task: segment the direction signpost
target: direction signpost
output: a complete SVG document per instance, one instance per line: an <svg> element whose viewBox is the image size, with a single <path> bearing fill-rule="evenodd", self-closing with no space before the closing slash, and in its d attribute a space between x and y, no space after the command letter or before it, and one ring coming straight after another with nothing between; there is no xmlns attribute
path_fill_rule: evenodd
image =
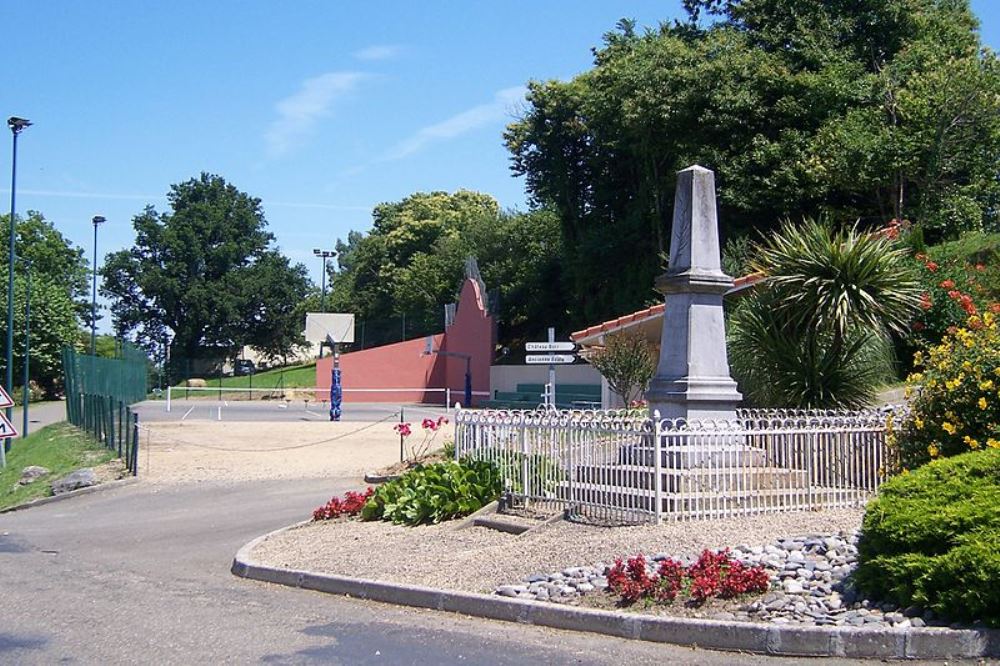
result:
<svg viewBox="0 0 1000 666"><path fill-rule="evenodd" d="M526 364L547 364L549 380L545 399L548 406L555 408L555 364L572 364L576 358L574 354L561 354L552 352L574 352L577 346L572 342L555 341L555 328L548 327L548 341L542 342L529 342L524 345L527 352L547 352L539 354L527 354L525 358Z"/></svg>
<svg viewBox="0 0 1000 666"><path fill-rule="evenodd" d="M9 438L15 437L19 434L16 429L4 413L0 411L0 440L5 440ZM0 386L0 410L10 407L15 404L3 386ZM0 443L0 468L6 467L6 447Z"/></svg>

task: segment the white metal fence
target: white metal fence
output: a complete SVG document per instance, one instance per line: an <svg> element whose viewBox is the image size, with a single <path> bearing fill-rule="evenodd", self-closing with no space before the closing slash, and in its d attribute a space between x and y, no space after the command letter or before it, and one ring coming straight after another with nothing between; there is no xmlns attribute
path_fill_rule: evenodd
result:
<svg viewBox="0 0 1000 666"><path fill-rule="evenodd" d="M792 510L856 506L865 501L895 466L886 441L886 413L874 411L852 412L773 410L738 411L736 422L693 422L663 420L627 411L515 411L461 410L456 415L456 456L492 460L501 470L507 489L507 499L544 511L565 510L571 517L605 523L626 523L734 516Z"/></svg>

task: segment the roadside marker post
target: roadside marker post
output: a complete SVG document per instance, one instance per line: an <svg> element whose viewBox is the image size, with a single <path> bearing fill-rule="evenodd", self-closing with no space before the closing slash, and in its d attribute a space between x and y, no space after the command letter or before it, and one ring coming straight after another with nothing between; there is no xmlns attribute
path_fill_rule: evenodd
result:
<svg viewBox="0 0 1000 666"><path fill-rule="evenodd" d="M571 364L577 359L574 354L561 354L552 352L573 352L577 348L574 342L555 341L555 327L548 327L548 340L544 342L527 342L524 349L528 352L546 352L541 354L527 354L525 358L525 364L548 364L548 382L545 397L545 404L551 408L555 408L556 400L555 364Z"/></svg>

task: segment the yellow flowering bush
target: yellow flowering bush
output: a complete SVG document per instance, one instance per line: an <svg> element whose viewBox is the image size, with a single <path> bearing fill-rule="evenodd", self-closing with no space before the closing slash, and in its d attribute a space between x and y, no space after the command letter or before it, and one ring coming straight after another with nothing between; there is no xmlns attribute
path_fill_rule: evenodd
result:
<svg viewBox="0 0 1000 666"><path fill-rule="evenodd" d="M974 450L1000 447L1000 318L991 311L969 318L965 327L956 329L945 336L939 345L931 348L927 353L919 352L914 357L916 371L908 379L908 393L912 397L910 417L892 437L900 447L904 465L912 467L942 456L950 456Z"/></svg>

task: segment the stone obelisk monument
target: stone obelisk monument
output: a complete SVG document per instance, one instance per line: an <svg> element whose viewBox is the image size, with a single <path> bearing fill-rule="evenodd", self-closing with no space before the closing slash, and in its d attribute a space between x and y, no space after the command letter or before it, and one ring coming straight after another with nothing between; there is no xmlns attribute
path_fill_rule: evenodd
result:
<svg viewBox="0 0 1000 666"><path fill-rule="evenodd" d="M656 411L665 419L709 420L735 420L735 410L742 397L730 374L726 346L723 296L733 285L733 279L722 272L714 178L712 171L696 165L679 172L675 197L668 271L657 279L655 288L666 296L658 368L646 394L651 415Z"/></svg>

